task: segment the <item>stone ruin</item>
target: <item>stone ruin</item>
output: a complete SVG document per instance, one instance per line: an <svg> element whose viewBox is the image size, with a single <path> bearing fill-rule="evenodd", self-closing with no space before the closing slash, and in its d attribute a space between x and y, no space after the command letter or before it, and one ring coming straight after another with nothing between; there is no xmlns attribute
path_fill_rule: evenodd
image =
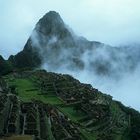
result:
<svg viewBox="0 0 140 140"><path fill-rule="evenodd" d="M118 110L112 111L111 107L113 103L112 98L110 95L106 95L100 92L96 89L92 88L92 86L88 84L82 84L77 80L73 79L71 76L54 74L52 73L40 73L40 76L38 77L38 81L42 82L43 80L44 89L42 89L46 91L54 90L54 94L63 101L63 103L67 106L73 105L75 110L80 111L78 112L82 112L87 115L86 116L85 118L80 120L79 123L83 125L87 130L88 131L92 133L95 132L101 132L98 134L99 138L112 138L108 136L111 133L116 133L116 127L119 135L125 128L129 127L128 126L128 118L125 113L124 114L121 110L117 111ZM57 124L57 118L52 118L56 121L54 125ZM49 89L48 87L49 83L54 86L49 86ZM62 127L58 127L59 130ZM113 119L115 118L120 118L118 119ZM119 125L121 124L122 126Z"/></svg>
<svg viewBox="0 0 140 140"><path fill-rule="evenodd" d="M76 126L70 120L70 119L65 116L58 110L50 105L37 101L27 102L22 102L14 95L11 94L7 95L1 95L0 98L0 136L13 135L34 135L36 139L45 140L47 140L49 136L56 140L64 139L65 140L81 140L80 134Z"/></svg>
<svg viewBox="0 0 140 140"><path fill-rule="evenodd" d="M20 104L17 97L15 96L11 96L13 95L9 96L11 104L10 107L10 111L8 121L7 133L10 133L19 134L20 128Z"/></svg>
<svg viewBox="0 0 140 140"><path fill-rule="evenodd" d="M23 102L18 99L16 95L10 93L10 94L4 93L4 91L12 92L13 90L6 89L7 85L5 85L5 91L2 87L2 94L0 94L0 136L11 135L15 134L16 135L34 135L36 139L45 140L49 139L56 140L81 140L81 134L79 130L79 125L83 127L87 131L91 133L98 132L98 138L111 139L110 133L116 133L120 134L122 130L128 126L128 122L127 119L126 114L121 111L122 110L116 111L118 110L111 111L110 107L113 104L111 96L102 94L96 89L92 88L92 86L87 84L81 84L78 80L74 80L71 76L59 75L56 74L43 72L44 73L36 73L36 77L35 82L37 88L40 88L41 94L46 94L50 93L54 96L58 97L62 101L64 106L73 106L73 110L82 113L86 114L84 118L78 120L78 125L73 122L66 116L58 110L58 108L48 104L45 104L39 101ZM22 75L22 78L26 76ZM18 78L21 76L19 74ZM117 132L115 131L117 127Z"/></svg>
<svg viewBox="0 0 140 140"><path fill-rule="evenodd" d="M4 135L2 134L6 133L7 129L7 122L9 117L10 105L9 98L5 95L0 95L0 135Z"/></svg>
<svg viewBox="0 0 140 140"><path fill-rule="evenodd" d="M40 135L39 128L38 123L39 125L38 120L38 109L36 105L37 104L29 103L25 103L21 104L21 112L22 126L21 124L22 132L21 130L22 134L25 134L38 136Z"/></svg>

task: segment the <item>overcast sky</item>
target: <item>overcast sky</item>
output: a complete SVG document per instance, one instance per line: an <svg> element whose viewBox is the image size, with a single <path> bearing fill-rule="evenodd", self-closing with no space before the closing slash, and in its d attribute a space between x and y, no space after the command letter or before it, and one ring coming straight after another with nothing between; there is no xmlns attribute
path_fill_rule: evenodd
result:
<svg viewBox="0 0 140 140"><path fill-rule="evenodd" d="M116 45L132 43L140 43L140 0L0 0L0 53L6 58L11 54L15 54L21 50L26 42L29 36L37 21L46 13L51 10L55 10L55 11L59 12L65 23L69 25L74 31L76 33L81 36L85 36L87 39L101 41L101 42L116 46Z"/></svg>

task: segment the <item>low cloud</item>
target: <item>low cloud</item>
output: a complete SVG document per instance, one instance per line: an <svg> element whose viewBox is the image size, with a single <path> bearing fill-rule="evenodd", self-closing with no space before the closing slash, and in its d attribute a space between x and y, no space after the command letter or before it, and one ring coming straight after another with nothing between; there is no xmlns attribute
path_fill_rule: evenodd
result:
<svg viewBox="0 0 140 140"><path fill-rule="evenodd" d="M111 47L107 45L94 42L92 46L88 50L87 40L79 38L73 34L74 39L77 45L73 47L69 47L64 43L71 44L72 42L71 38L63 38L63 40L58 39L57 36L50 36L50 38L44 35L39 32L34 31L34 34L32 34L32 38L33 46L37 47L40 51L40 55L43 61L42 68L52 72L62 73L69 74L80 80L81 82L91 84L95 88L97 88L104 93L112 95L115 100L119 100L127 106L130 106L140 111L139 98L140 98L139 91L140 79L139 81L140 73L139 75L140 67L139 63L140 55L140 50L139 46L135 46L118 48ZM85 49L83 44L86 44Z"/></svg>
<svg viewBox="0 0 140 140"><path fill-rule="evenodd" d="M140 1L138 0L106 0L76 0L78 1L72 0L60 0L58 1L54 0L48 1L50 0L26 0L22 1L16 0L5 0L0 2L1 7L0 12L1 21L0 24L1 29L0 40L0 52L6 59L10 54L15 54L21 50L22 50L30 34L38 20L40 18L46 13L51 10L58 11L64 20L78 35L83 36L90 40L96 40L108 44L115 46L122 44L140 43L139 39L140 33L140 27L139 29L140 21L140 7L139 9Z"/></svg>

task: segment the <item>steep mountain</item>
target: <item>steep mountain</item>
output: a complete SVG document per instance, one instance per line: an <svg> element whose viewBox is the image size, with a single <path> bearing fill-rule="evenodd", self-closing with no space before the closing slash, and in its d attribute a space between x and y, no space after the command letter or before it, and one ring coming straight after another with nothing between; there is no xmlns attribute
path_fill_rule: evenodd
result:
<svg viewBox="0 0 140 140"><path fill-rule="evenodd" d="M139 64L140 52L140 47L135 46L123 47L112 47L99 42L93 41L89 41L82 37L75 35L71 29L64 23L62 19L58 13L54 11L51 11L45 15L39 20L34 29L23 50L15 56L12 56L8 59L17 67L36 67L45 66L48 70L53 71L57 71L61 72L61 69L66 69L72 71L78 70L81 71L85 69L98 75L106 75L112 77L122 77L121 73L133 72Z"/></svg>

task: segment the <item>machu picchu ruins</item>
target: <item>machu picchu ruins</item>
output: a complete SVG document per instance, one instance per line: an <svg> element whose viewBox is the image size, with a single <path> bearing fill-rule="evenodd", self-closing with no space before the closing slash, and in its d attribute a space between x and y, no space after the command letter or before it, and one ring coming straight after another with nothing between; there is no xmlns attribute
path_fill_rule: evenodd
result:
<svg viewBox="0 0 140 140"><path fill-rule="evenodd" d="M12 140L16 139L16 137L22 140L24 137L30 140L104 140L116 140L120 137L124 138L129 136L131 124L131 114L121 108L119 103L113 100L111 96L102 93L88 84L84 84L73 78L72 76L52 73L44 70L39 70L37 71L32 71L14 72L4 76L0 77L0 136L2 140Z"/></svg>

